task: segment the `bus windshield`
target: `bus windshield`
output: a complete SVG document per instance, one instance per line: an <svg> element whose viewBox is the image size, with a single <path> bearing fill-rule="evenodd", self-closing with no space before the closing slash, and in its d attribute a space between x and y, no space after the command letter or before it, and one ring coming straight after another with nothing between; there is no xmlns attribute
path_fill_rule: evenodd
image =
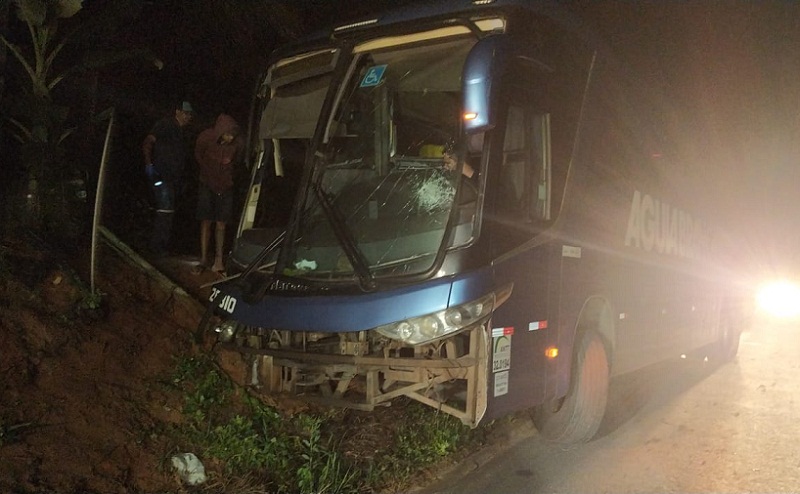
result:
<svg viewBox="0 0 800 494"><path fill-rule="evenodd" d="M282 274L316 280L331 279L376 278L417 274L431 269L437 254L449 239L447 246L463 245L472 238L476 193L470 202L458 187L467 187L456 171L445 168L442 154L456 147L459 131L463 64L476 39L470 36L361 51L356 48L346 80L342 83L330 116L323 144L318 151L293 227L284 245Z"/></svg>

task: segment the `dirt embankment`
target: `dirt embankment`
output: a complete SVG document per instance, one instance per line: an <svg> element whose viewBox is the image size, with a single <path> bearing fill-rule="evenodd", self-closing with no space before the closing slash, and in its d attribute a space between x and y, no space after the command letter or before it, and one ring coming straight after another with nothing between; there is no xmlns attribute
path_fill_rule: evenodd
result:
<svg viewBox="0 0 800 494"><path fill-rule="evenodd" d="M165 492L187 492L171 465L170 457L188 448L177 431L191 425L191 417L182 414L186 396L172 381L180 360L211 351L212 337L197 345L194 335L217 275L211 272L192 275L193 258L173 258L158 260L156 268L109 235L100 245L96 265L96 286L106 304L95 308L91 296L89 251L67 258L62 251L32 241L0 239L0 493L31 494ZM337 453L357 468L367 469L391 460L398 432L415 420L407 403L370 412L350 411L338 413L325 425L328 434L342 441ZM383 478L386 492L407 492L413 486L423 485L449 467L438 462L417 463L404 457L410 466L409 476ZM461 438L459 447L444 463L454 466L468 454L488 443L507 441L491 424ZM260 396L284 418L312 411L314 407L291 396ZM217 361L234 381L242 386L246 381L240 355L222 352ZM210 457L205 469L216 482L225 482L224 465ZM216 492L213 485L203 485L198 491Z"/></svg>
<svg viewBox="0 0 800 494"><path fill-rule="evenodd" d="M100 317L87 297L89 273L88 253L83 260L66 259L56 250L38 246L28 239L14 241L6 239L0 243L0 464L0 492L172 492L181 487L165 461L174 446L161 435L167 425L181 421L181 396L166 384L177 357L198 351L191 336L201 315L202 304L165 289L164 285L145 271L126 262L105 243L100 246L96 285L104 295L106 317Z"/></svg>

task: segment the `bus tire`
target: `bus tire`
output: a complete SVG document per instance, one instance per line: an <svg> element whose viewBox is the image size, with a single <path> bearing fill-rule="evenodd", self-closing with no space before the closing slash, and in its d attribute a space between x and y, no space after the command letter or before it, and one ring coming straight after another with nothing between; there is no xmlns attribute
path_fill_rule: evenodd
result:
<svg viewBox="0 0 800 494"><path fill-rule="evenodd" d="M735 327L730 318L725 318L721 324L721 328L720 337L715 346L714 352L717 363L721 364L733 361L738 353L741 331L738 327Z"/></svg>
<svg viewBox="0 0 800 494"><path fill-rule="evenodd" d="M598 430L605 412L608 394L609 378L609 365L606 350L601 338L595 331L586 331L580 339L574 358L574 364L569 391L564 398L543 404L535 408L532 415L534 424L542 436L549 440L560 443L570 444L587 442L594 437Z"/></svg>

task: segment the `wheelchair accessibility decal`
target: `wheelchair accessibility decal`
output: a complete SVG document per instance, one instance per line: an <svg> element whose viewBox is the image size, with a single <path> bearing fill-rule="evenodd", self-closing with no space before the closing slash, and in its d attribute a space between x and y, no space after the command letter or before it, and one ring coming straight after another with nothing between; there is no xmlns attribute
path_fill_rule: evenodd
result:
<svg viewBox="0 0 800 494"><path fill-rule="evenodd" d="M385 64L383 65L377 65L369 68L366 73L360 84L360 87L370 87L377 86L381 81L385 72L387 65Z"/></svg>

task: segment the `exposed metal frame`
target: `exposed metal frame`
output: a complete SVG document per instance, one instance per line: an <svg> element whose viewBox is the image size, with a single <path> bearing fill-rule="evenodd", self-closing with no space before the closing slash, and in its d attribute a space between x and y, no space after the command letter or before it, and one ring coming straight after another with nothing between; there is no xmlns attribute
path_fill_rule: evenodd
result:
<svg viewBox="0 0 800 494"><path fill-rule="evenodd" d="M475 427L484 415L487 405L486 389L488 366L487 322L467 330L469 337L469 348L465 355L455 358L433 358L417 354L413 358L325 354L265 348L263 344L263 336L251 335L242 343L219 343L220 349L239 353L249 358L247 382L254 387L271 393L287 392L302 396L304 400L335 406L370 411L377 406L388 406L390 401L403 395L454 416L470 427ZM455 380L464 380L466 395L463 407L455 406L435 392L435 386ZM449 354L455 354L455 341L451 337L443 342ZM323 377L311 381L301 381L302 376L312 374Z"/></svg>

